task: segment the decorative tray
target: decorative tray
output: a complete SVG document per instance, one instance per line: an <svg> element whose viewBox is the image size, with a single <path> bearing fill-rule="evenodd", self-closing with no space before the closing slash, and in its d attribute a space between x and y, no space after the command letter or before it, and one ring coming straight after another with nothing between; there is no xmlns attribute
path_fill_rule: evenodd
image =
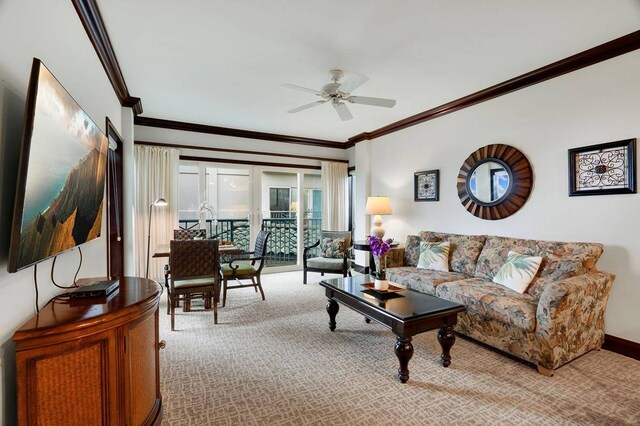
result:
<svg viewBox="0 0 640 426"><path fill-rule="evenodd" d="M381 290L375 289L375 286L373 282L369 282L371 283L366 283L362 284L362 286L370 290L372 290L376 292L384 294L388 293L392 293L405 290L405 288L393 285L394 284L389 284L388 290Z"/></svg>

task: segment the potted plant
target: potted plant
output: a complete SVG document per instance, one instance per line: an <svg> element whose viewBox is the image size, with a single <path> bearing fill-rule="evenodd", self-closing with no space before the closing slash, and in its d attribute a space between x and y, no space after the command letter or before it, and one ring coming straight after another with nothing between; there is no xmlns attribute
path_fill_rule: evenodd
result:
<svg viewBox="0 0 640 426"><path fill-rule="evenodd" d="M391 247L392 239L383 240L382 238L371 235L368 239L370 249L377 261L378 267L376 271L371 274L375 278L374 287L377 290L381 290L386 291L388 288L388 282L386 279L386 254ZM382 265L384 260L384 266Z"/></svg>

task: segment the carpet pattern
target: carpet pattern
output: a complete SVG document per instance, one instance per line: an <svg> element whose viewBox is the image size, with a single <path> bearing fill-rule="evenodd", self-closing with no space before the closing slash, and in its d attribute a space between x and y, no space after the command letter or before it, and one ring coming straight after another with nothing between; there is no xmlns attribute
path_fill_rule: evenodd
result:
<svg viewBox="0 0 640 426"><path fill-rule="evenodd" d="M228 291L227 307L219 309L219 325L213 325L213 313L194 306L189 314L176 310L176 332L171 332L164 297L160 312L160 338L166 340L167 346L161 353L161 385L165 425L426 425L474 425L497 424L524 425L640 425L640 362L608 351L593 351L560 368L552 378L542 376L533 368L465 339L457 338L451 352L453 364L447 369L439 364L440 348L434 331L415 336L413 342L415 353L409 365L410 381L401 385L396 378L398 363L393 350L395 336L386 328L374 322L367 325L362 317L342 305L338 314L336 332L329 332L324 289L318 285L320 274L310 274L310 285L302 285L302 272L262 275L266 302L252 288Z"/></svg>

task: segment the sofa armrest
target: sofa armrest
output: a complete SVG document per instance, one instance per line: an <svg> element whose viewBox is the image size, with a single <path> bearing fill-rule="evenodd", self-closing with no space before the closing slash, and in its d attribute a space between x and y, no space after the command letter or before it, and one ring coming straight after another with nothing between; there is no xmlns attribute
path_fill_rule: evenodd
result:
<svg viewBox="0 0 640 426"><path fill-rule="evenodd" d="M390 249L386 254L387 257L386 262L386 268L396 267L400 267L404 266L404 253L405 249L402 247L396 247Z"/></svg>
<svg viewBox="0 0 640 426"><path fill-rule="evenodd" d="M543 291L539 301L536 314L537 320L536 333L551 336L558 334L567 336L571 334L582 325L592 328L604 328L604 314L611 286L615 278L614 274L598 271L594 271L551 283Z"/></svg>

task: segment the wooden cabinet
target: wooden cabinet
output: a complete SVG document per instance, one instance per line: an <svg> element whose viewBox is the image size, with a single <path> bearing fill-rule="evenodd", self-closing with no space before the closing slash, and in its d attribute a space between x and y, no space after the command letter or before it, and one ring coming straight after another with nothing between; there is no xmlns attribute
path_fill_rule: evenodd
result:
<svg viewBox="0 0 640 426"><path fill-rule="evenodd" d="M63 298L53 299L40 312L21 327L13 336L16 347L16 356L18 391L18 416L20 425L127 425L131 426L160 424L162 412L159 378L158 307L162 287L154 281L141 278L122 277L118 291L105 300L73 301Z"/></svg>

